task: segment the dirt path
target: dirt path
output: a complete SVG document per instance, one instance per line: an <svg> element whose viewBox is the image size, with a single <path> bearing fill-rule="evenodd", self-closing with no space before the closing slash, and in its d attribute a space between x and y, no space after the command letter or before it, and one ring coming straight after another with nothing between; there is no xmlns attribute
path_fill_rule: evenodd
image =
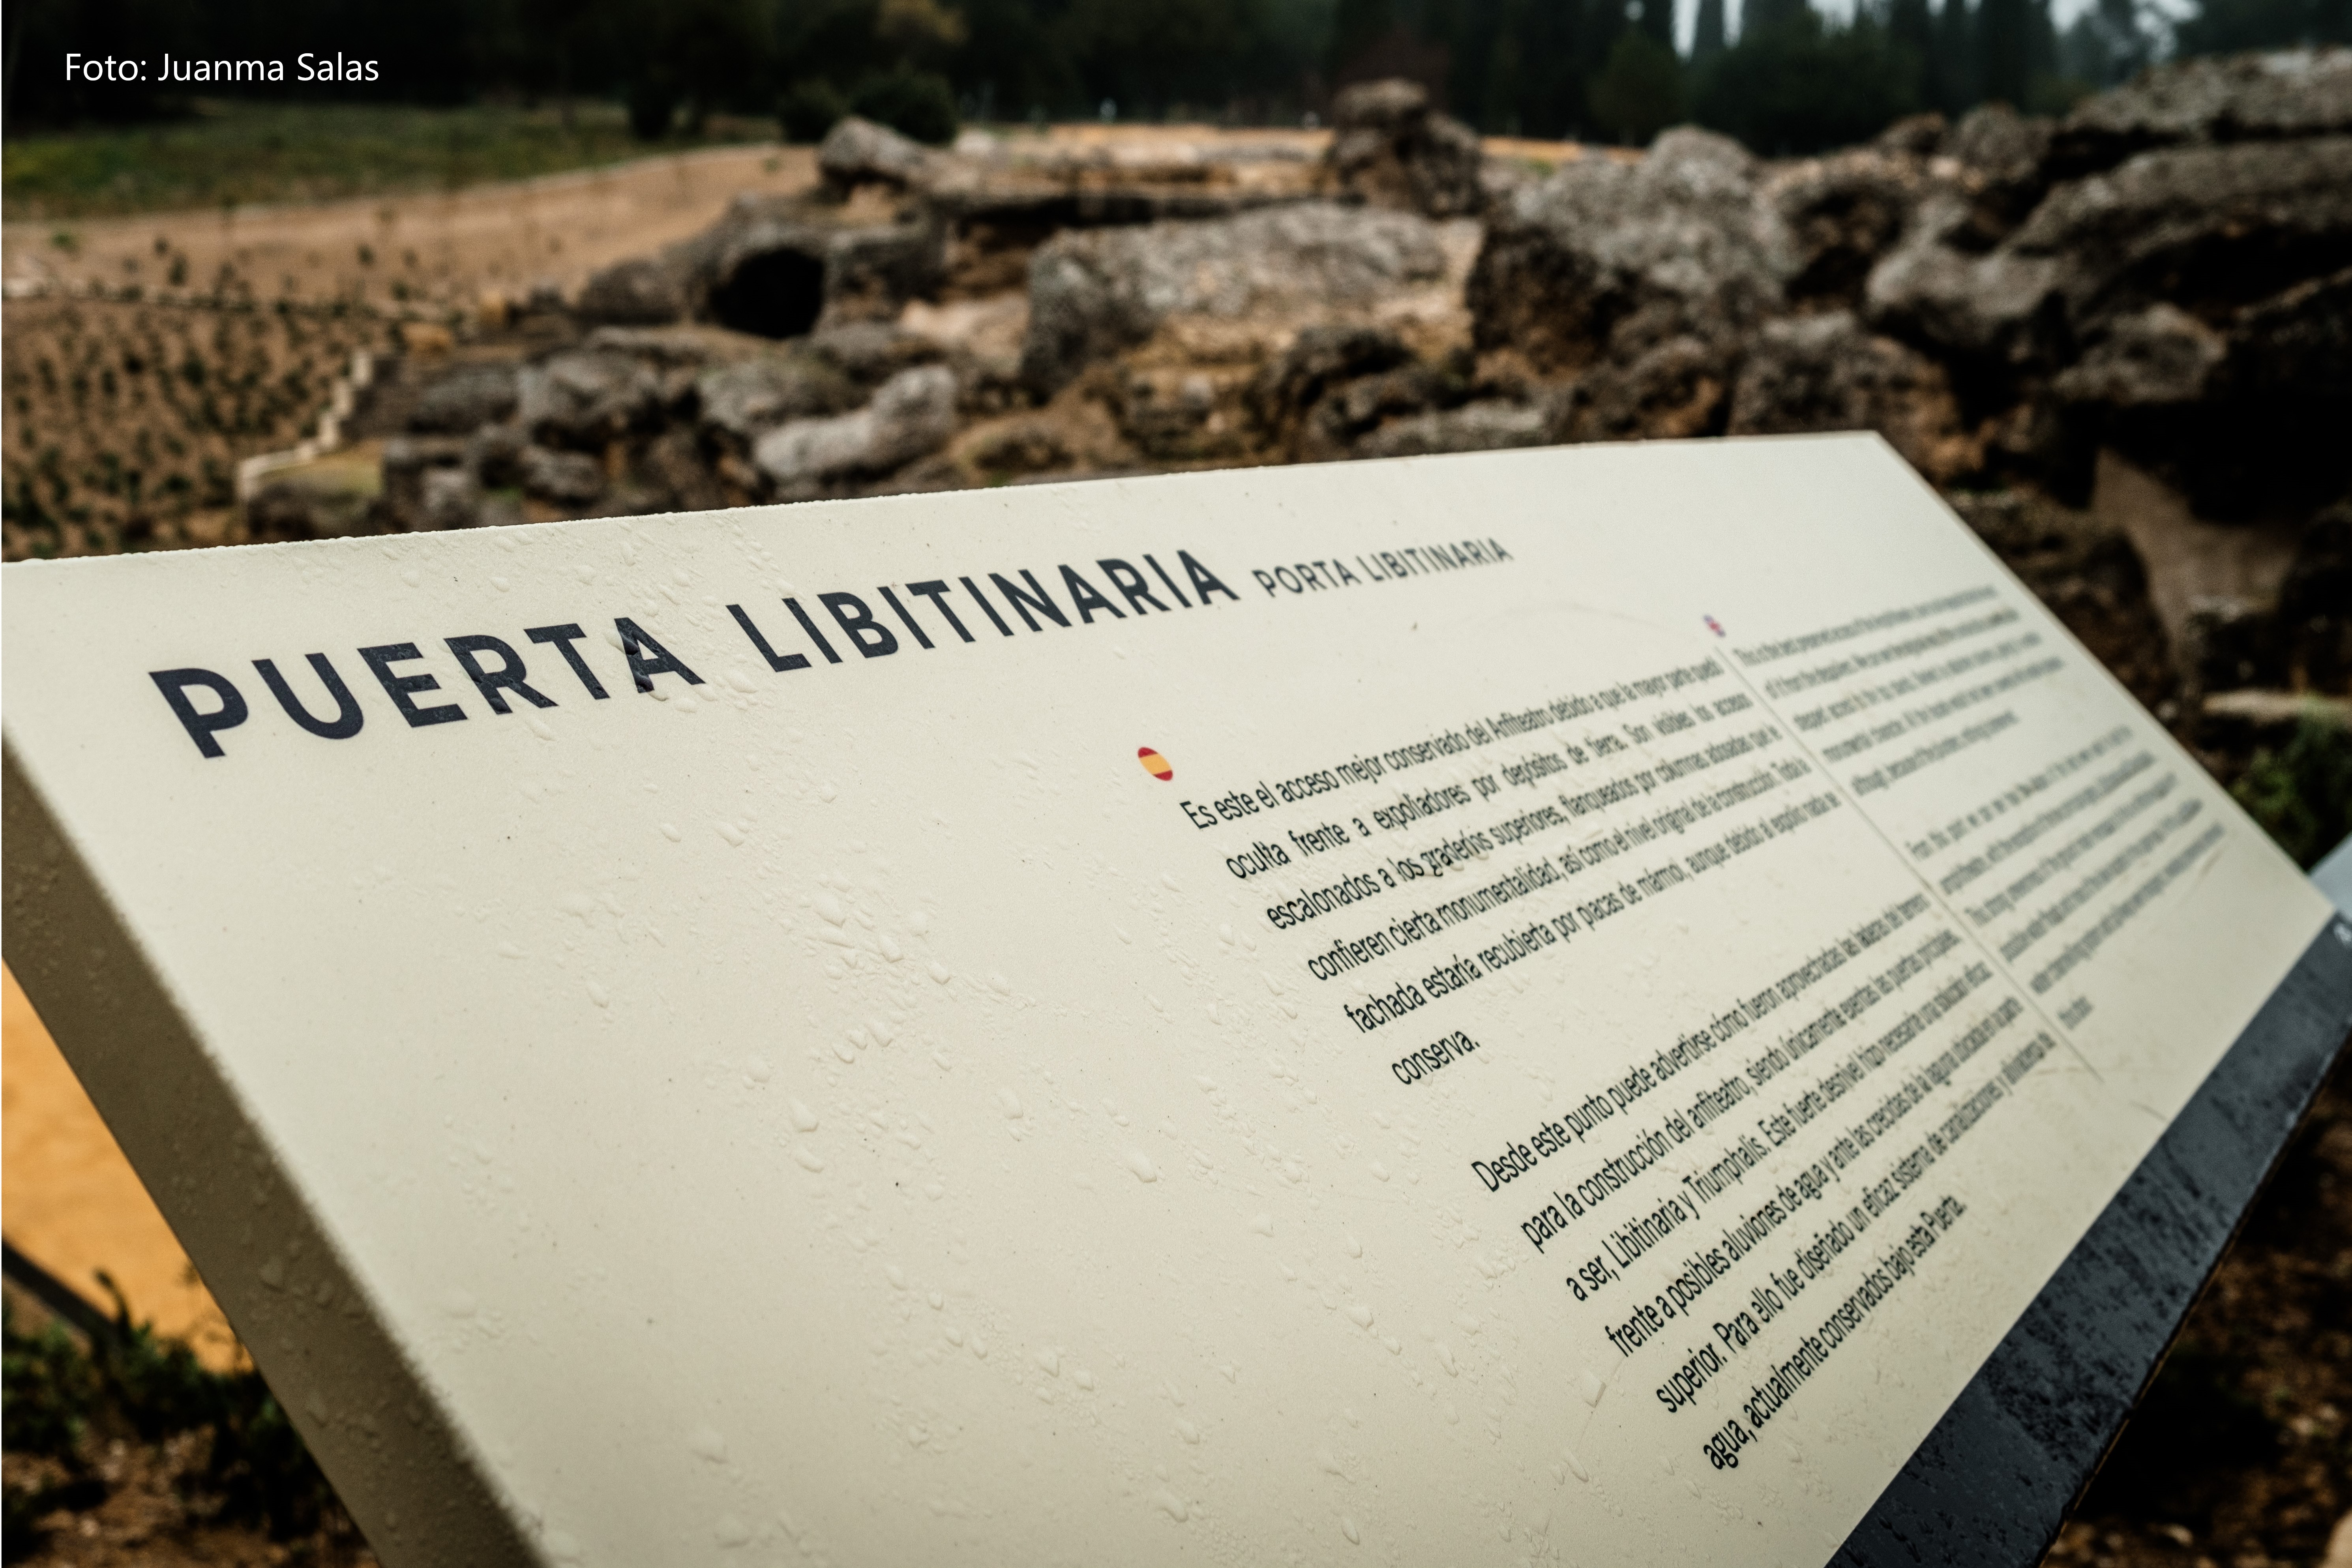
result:
<svg viewBox="0 0 2352 1568"><path fill-rule="evenodd" d="M358 299L381 308L472 309L485 292L520 294L544 281L570 291L599 267L655 250L707 227L739 192L788 193L815 182L814 153L806 147L753 146L717 149L451 193L400 195L310 205L153 214L59 225L15 223L0 226L0 272L12 296L46 284L91 282L158 289L207 289L228 269L260 299Z"/></svg>

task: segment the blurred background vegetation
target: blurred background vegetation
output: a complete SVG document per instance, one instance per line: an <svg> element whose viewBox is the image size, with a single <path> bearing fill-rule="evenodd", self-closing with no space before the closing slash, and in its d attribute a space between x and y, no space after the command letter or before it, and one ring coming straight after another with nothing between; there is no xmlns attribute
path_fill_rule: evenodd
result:
<svg viewBox="0 0 2352 1568"><path fill-rule="evenodd" d="M1490 134L1643 142L1660 126L1689 120L1735 134L1763 154L1808 152L1865 138L1904 114L1999 100L2028 110L2056 110L2163 56L2352 40L2352 0L2092 0L2061 25L2050 0L1867 0L1828 13L1802 0L418 0L398 5L325 0L18 0L5 22L10 182L108 179L142 157L134 147L42 152L43 133L104 124L163 123L190 110L161 86L67 82L63 55L289 59L302 50L380 60L373 84L284 84L267 89L273 102L507 106L552 114L452 122L456 163L486 163L485 175L532 172L538 160L576 163L662 137L706 137L748 120L805 141L853 109L928 140L946 141L961 121L1004 122L1099 117L1296 123L1350 81L1404 75L1425 83L1443 108Z"/></svg>

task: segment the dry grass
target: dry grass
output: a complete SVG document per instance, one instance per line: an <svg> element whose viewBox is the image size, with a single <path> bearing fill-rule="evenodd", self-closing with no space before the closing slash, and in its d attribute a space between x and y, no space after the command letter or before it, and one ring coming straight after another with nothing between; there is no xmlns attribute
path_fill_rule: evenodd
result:
<svg viewBox="0 0 2352 1568"><path fill-rule="evenodd" d="M44 558L225 542L234 510L234 473L240 458L293 444L313 426L335 380L358 349L384 346L388 324L373 311L347 301L261 300L232 269L224 268L210 294L188 302L67 296L9 302L0 352L0 395L5 398L5 450L0 450L0 548L6 559Z"/></svg>

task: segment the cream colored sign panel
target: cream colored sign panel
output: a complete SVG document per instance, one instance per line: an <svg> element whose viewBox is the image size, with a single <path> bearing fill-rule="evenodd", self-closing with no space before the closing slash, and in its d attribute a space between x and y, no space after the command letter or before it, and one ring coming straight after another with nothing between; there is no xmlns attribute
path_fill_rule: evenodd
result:
<svg viewBox="0 0 2352 1568"><path fill-rule="evenodd" d="M152 973L162 1022L59 1031L388 1558L424 1561L458 1528L401 1501L413 1432L444 1423L519 1541L552 1563L1822 1562L1862 1514L2177 1111L2327 916L2324 901L1885 447L1869 437L1532 451L8 568L5 657L13 834L42 837L42 885L87 889L121 940L94 963L26 894L35 848L14 846L10 958L93 996L119 974ZM238 1123L222 1137L172 1137L170 1112L121 1086L137 1050L192 1104L215 1088ZM349 1357L304 1354L320 1333L355 1336Z"/></svg>

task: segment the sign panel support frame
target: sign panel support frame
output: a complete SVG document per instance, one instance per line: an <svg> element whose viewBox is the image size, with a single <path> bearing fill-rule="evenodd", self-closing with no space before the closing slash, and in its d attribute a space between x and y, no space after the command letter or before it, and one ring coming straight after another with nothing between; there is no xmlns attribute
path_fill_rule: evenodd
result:
<svg viewBox="0 0 2352 1568"><path fill-rule="evenodd" d="M1910 1568L2037 1563L2086 1489L2282 1155L2352 1029L2352 917L2331 918L2192 1099L1832 1558L1835 1568Z"/></svg>

